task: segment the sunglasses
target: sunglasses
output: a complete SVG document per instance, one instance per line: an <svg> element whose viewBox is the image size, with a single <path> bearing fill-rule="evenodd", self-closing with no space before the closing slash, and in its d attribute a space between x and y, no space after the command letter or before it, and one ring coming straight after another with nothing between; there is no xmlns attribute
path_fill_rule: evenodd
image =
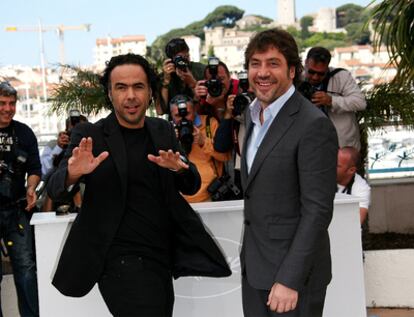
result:
<svg viewBox="0 0 414 317"><path fill-rule="evenodd" d="M308 69L307 72L308 74L313 75L317 74L318 75L321 77L325 76L327 72L316 71L312 69Z"/></svg>

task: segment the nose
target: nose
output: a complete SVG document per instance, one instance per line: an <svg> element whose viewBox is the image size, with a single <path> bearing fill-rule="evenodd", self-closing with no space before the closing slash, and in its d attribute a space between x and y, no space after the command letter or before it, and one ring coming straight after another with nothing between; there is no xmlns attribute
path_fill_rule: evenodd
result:
<svg viewBox="0 0 414 317"><path fill-rule="evenodd" d="M127 98L129 99L133 99L135 98L134 89L131 87L129 87L127 91Z"/></svg>
<svg viewBox="0 0 414 317"><path fill-rule="evenodd" d="M269 68L265 65L261 65L258 70L258 73L257 73L259 77L265 77L269 76Z"/></svg>

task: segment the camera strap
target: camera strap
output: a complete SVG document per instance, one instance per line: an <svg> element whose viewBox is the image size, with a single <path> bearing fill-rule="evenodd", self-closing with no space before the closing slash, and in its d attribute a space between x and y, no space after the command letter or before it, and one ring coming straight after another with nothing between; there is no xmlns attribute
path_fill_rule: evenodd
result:
<svg viewBox="0 0 414 317"><path fill-rule="evenodd" d="M330 80L333 76L341 71L343 71L346 69L342 68L336 68L329 72L328 73L327 75L322 82L322 91L327 92L328 85Z"/></svg>

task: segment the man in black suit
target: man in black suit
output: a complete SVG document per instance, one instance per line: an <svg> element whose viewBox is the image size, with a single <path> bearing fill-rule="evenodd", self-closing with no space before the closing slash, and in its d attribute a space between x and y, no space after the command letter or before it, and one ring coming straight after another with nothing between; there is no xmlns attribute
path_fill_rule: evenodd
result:
<svg viewBox="0 0 414 317"><path fill-rule="evenodd" d="M230 271L219 249L205 230L199 218L178 192L194 194L200 186L200 177L195 167L181 153L171 124L161 119L145 117L145 113L156 87L156 75L146 60L139 55L129 54L113 57L108 63L102 78L102 83L113 106L113 113L95 124L81 123L71 132L71 141L65 156L56 173L52 176L48 186L49 193L53 200L70 194L81 180L85 183L84 199L80 213L74 223L67 239L52 283L64 294L70 296L84 296L97 282L104 300L112 314L116 316L171 316L174 299L172 276L176 277L188 275L229 276Z"/></svg>
<svg viewBox="0 0 414 317"><path fill-rule="evenodd" d="M311 317L322 316L326 288L331 278L330 244L327 230L332 217L333 201L336 189L336 162L338 145L335 129L328 118L295 90L295 85L302 69L297 46L292 36L284 30L272 29L257 34L250 42L245 53L245 58L250 86L257 96L245 113L247 130L243 147L241 171L242 184L244 191L244 207L245 225L241 255L243 308L245 316L257 317L268 316Z"/></svg>

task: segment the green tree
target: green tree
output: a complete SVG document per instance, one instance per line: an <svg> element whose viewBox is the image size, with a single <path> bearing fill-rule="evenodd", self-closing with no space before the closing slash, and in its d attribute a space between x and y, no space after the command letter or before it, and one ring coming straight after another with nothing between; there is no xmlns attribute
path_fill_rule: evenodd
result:
<svg viewBox="0 0 414 317"><path fill-rule="evenodd" d="M103 88L100 84L100 76L92 71L82 69L77 67L65 65L64 67L75 74L72 79L62 81L53 91L51 98L52 103L49 110L58 114L66 114L71 109L78 109L83 113L88 114L96 114L102 110L108 110L112 108L107 101Z"/></svg>
<svg viewBox="0 0 414 317"><path fill-rule="evenodd" d="M363 7L355 4L350 3L344 5L337 8L336 7L337 19L337 27L342 28L346 27L348 24L362 22L361 18L363 17L362 13L365 9Z"/></svg>
<svg viewBox="0 0 414 317"><path fill-rule="evenodd" d="M304 16L300 19L301 33L301 38L304 39L310 36L309 27L313 25L313 20L315 19L311 16Z"/></svg>
<svg viewBox="0 0 414 317"><path fill-rule="evenodd" d="M152 60L156 61L164 58L164 48L170 39L187 35L194 35L199 37L204 41L204 27L215 27L219 26L230 27L234 27L236 21L243 17L244 11L234 6L218 6L214 11L210 13L203 19L192 23L183 28L177 28L157 37L154 41L149 52L152 55L148 55ZM161 56L157 53L162 52Z"/></svg>
<svg viewBox="0 0 414 317"><path fill-rule="evenodd" d="M345 28L347 32L347 36L350 41L354 44L360 45L364 45L370 43L370 32L366 29L364 28L365 24L361 22L355 22L353 23L349 23Z"/></svg>
<svg viewBox="0 0 414 317"><path fill-rule="evenodd" d="M370 21L375 31L373 45L378 51L382 43L385 43L390 56L390 63L397 65L397 74L394 81L412 87L414 82L414 27L413 23L414 19L414 1L410 0L382 0L373 10L370 17ZM375 4L375 0L370 4Z"/></svg>

